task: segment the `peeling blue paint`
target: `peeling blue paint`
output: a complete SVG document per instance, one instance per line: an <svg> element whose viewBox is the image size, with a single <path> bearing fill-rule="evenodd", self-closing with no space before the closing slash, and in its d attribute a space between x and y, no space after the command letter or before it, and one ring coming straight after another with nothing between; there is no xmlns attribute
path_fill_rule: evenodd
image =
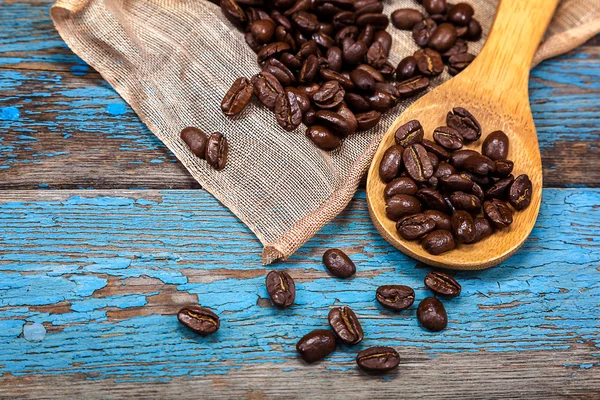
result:
<svg viewBox="0 0 600 400"><path fill-rule="evenodd" d="M127 108L125 104L110 104L106 106L106 111L110 114L114 116L122 115L126 113L127 112Z"/></svg>
<svg viewBox="0 0 600 400"><path fill-rule="evenodd" d="M20 117L20 112L18 108L10 106L11 107L4 107L0 108L0 119L4 120L5 121L15 121L19 119Z"/></svg>

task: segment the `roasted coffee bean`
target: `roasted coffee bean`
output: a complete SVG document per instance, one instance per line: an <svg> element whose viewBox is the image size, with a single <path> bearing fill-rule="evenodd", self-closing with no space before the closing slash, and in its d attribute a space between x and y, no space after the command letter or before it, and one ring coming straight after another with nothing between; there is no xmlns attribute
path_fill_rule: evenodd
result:
<svg viewBox="0 0 600 400"><path fill-rule="evenodd" d="M261 103L270 109L274 109L277 96L285 91L275 76L265 71L263 71L252 78L254 93Z"/></svg>
<svg viewBox="0 0 600 400"><path fill-rule="evenodd" d="M447 230L435 230L424 237L422 243L423 248L429 253L433 255L438 255L454 249L456 245L453 237L451 232Z"/></svg>
<svg viewBox="0 0 600 400"><path fill-rule="evenodd" d="M270 58L265 64L263 69L269 72L275 76L283 86L296 85L296 79L294 75L290 69L281 62L274 58Z"/></svg>
<svg viewBox="0 0 600 400"><path fill-rule="evenodd" d="M332 71L340 72L342 68L342 64L343 60L342 51L339 47L334 46L327 49L327 56L329 67Z"/></svg>
<svg viewBox="0 0 600 400"><path fill-rule="evenodd" d="M341 142L340 138L334 134L331 130L323 126L313 125L308 128L306 134L309 139L319 148L323 150L332 150L340 146Z"/></svg>
<svg viewBox="0 0 600 400"><path fill-rule="evenodd" d="M435 229L440 230L445 230L449 231L452 229L451 220L450 216L440 211L436 210L427 210L423 213L435 222Z"/></svg>
<svg viewBox="0 0 600 400"><path fill-rule="evenodd" d="M464 168L469 172L475 174L484 176L488 175L494 171L495 166L494 162L487 157L482 155L473 155L464 160Z"/></svg>
<svg viewBox="0 0 600 400"><path fill-rule="evenodd" d="M437 156L433 153L427 152L427 153L429 157L434 171L438 169L437 168L439 164L439 160Z"/></svg>
<svg viewBox="0 0 600 400"><path fill-rule="evenodd" d="M397 98L393 96L383 92L376 91L376 92L372 94L367 96L366 98L372 108L377 111L382 112L386 112L388 111L397 105Z"/></svg>
<svg viewBox="0 0 600 400"><path fill-rule="evenodd" d="M380 71L367 64L361 64L356 67L356 68L364 71L370 74L376 82L385 82L385 78Z"/></svg>
<svg viewBox="0 0 600 400"><path fill-rule="evenodd" d="M454 236L457 242L462 243L468 243L474 240L476 232L473 218L467 211L461 210L456 210L453 214L451 218Z"/></svg>
<svg viewBox="0 0 600 400"><path fill-rule="evenodd" d="M408 195L402 194L398 194L393 196L386 201L386 216L393 221L397 221L404 217L419 213L421 212L421 203L415 197Z"/></svg>
<svg viewBox="0 0 600 400"><path fill-rule="evenodd" d="M410 146L414 144L420 143L423 138L424 134L423 128L419 121L415 120L412 120L400 126L396 131L395 136L395 142L399 145L406 147Z"/></svg>
<svg viewBox="0 0 600 400"><path fill-rule="evenodd" d="M503 229L508 227L513 221L512 213L510 209L506 203L498 199L491 199L493 200L486 201L483 206L484 210L484 214L494 227L498 229Z"/></svg>
<svg viewBox="0 0 600 400"><path fill-rule="evenodd" d="M437 210L446 213L450 212L449 211L448 207L443 197L440 192L435 189L431 188L424 187L417 192L416 197L424 204L426 208L431 209Z"/></svg>
<svg viewBox="0 0 600 400"><path fill-rule="evenodd" d="M246 78L238 78L227 92L221 103L221 109L225 115L234 116L242 112L250 102L254 88L251 82Z"/></svg>
<svg viewBox="0 0 600 400"><path fill-rule="evenodd" d="M401 237L407 240L414 240L419 239L435 229L436 225L433 219L430 218L426 215L421 213L402 218L396 225L396 228Z"/></svg>
<svg viewBox="0 0 600 400"><path fill-rule="evenodd" d="M429 152L434 154L441 160L449 160L450 154L447 150L435 143L427 139L423 139L421 143L425 149ZM443 175L437 174L436 175L438 178ZM449 167L453 168L452 166L448 165ZM439 165L438 168L439 170Z"/></svg>
<svg viewBox="0 0 600 400"><path fill-rule="evenodd" d="M415 76L417 69L417 63L416 59L412 56L408 56L400 61L396 69L396 78L400 81L404 81L412 78Z"/></svg>
<svg viewBox="0 0 600 400"><path fill-rule="evenodd" d="M456 75L470 65L475 58L475 55L468 53L463 53L450 56L448 60L449 64L449 69L448 67L449 72L452 76Z"/></svg>
<svg viewBox="0 0 600 400"><path fill-rule="evenodd" d="M492 176L499 178L503 178L509 176L513 170L514 166L514 165L513 161L507 160L496 160L494 163L494 169L492 172Z"/></svg>
<svg viewBox="0 0 600 400"><path fill-rule="evenodd" d="M241 28L247 23L247 16L243 9L241 8L235 0L220 0L220 5L223 15L233 24Z"/></svg>
<svg viewBox="0 0 600 400"><path fill-rule="evenodd" d="M492 235L493 233L493 229L489 221L485 217L481 217L481 216L474 219L476 233L475 238L471 243L475 243L480 241Z"/></svg>
<svg viewBox="0 0 600 400"><path fill-rule="evenodd" d="M357 17L364 14L371 13L381 13L383 10L383 3L382 3L378 1L374 1L365 4L358 8L355 5L355 14Z"/></svg>
<svg viewBox="0 0 600 400"><path fill-rule="evenodd" d="M532 192L532 183L527 175L523 174L518 176L510 186L508 195L508 199L511 205L517 210L522 210L528 207L531 202Z"/></svg>
<svg viewBox="0 0 600 400"><path fill-rule="evenodd" d="M406 148L403 154L403 159L406 170L411 178L418 182L426 182L433 174L433 167L426 151L421 144L415 144Z"/></svg>
<svg viewBox="0 0 600 400"><path fill-rule="evenodd" d="M446 162L441 162L438 166L437 170L435 171L434 176L438 178L439 179L446 176L451 175L456 173L456 169L452 166Z"/></svg>
<svg viewBox="0 0 600 400"><path fill-rule="evenodd" d="M301 44L301 45L299 50L296 56L302 59L306 59L311 55L317 56L317 57L321 55L321 53L317 44L316 41L312 40L308 40Z"/></svg>
<svg viewBox="0 0 600 400"><path fill-rule="evenodd" d="M315 10L319 17L321 18L325 18L330 19L336 14L343 11L342 9L331 3L327 2L328 3L322 3L317 6ZM332 23L332 29L335 30L335 28Z"/></svg>
<svg viewBox="0 0 600 400"><path fill-rule="evenodd" d="M249 47L256 53L258 53L262 47L262 45L256 41L256 40L253 35L249 32L247 32L244 36L244 38Z"/></svg>
<svg viewBox="0 0 600 400"><path fill-rule="evenodd" d="M461 135L454 129L446 126L442 126L435 129L433 135L435 142L441 146L449 150L457 150L463 148L463 139Z"/></svg>
<svg viewBox="0 0 600 400"><path fill-rule="evenodd" d="M485 199L487 200L495 198L499 199L503 199L506 197L509 188L515 179L511 174L507 177L499 180L491 187L485 192Z"/></svg>
<svg viewBox="0 0 600 400"><path fill-rule="evenodd" d="M427 18L417 23L413 27L412 34L413 38L418 46L423 47L427 46L431 35L437 27L437 23L431 18Z"/></svg>
<svg viewBox="0 0 600 400"><path fill-rule="evenodd" d="M382 30L386 29L389 24L389 20L388 16L384 14L374 13L368 13L360 15L356 19L356 26L363 27L367 25L372 25L378 30Z"/></svg>
<svg viewBox="0 0 600 400"><path fill-rule="evenodd" d="M366 112L372 110L367 100L361 95L355 93L347 92L345 94L344 100L349 108L356 113L361 113Z"/></svg>
<svg viewBox="0 0 600 400"><path fill-rule="evenodd" d="M387 31L381 30L375 32L374 37L374 41L380 43L383 48L385 52L385 58L387 59L388 56L391 50L393 38Z"/></svg>
<svg viewBox="0 0 600 400"><path fill-rule="evenodd" d="M456 173L450 175L444 176L440 178L440 182L445 189L451 192L457 191L461 191L471 193L473 185L473 181L467 177Z"/></svg>
<svg viewBox="0 0 600 400"><path fill-rule="evenodd" d="M446 12L446 0L423 0L422 4L423 4L424 7L428 14L442 14Z"/></svg>
<svg viewBox="0 0 600 400"><path fill-rule="evenodd" d="M343 42L346 38L349 38L353 40L356 40L359 34L359 30L358 27L354 26L347 26L349 27L345 27L338 31L334 38L334 39L338 45L339 46L341 46Z"/></svg>
<svg viewBox="0 0 600 400"><path fill-rule="evenodd" d="M226 137L222 134L217 132L210 135L207 141L205 154L205 158L208 164L217 170L221 170L226 167L228 152L228 143Z"/></svg>
<svg viewBox="0 0 600 400"><path fill-rule="evenodd" d="M452 204L456 210L463 210L468 212L472 214L478 214L481 210L481 203L480 199L476 196L472 194L465 193L465 192L458 191L451 194L449 198Z"/></svg>
<svg viewBox="0 0 600 400"><path fill-rule="evenodd" d="M291 14L291 20L297 29L303 33L310 36L318 31L320 26L317 17L313 14L309 13L305 11L298 11Z"/></svg>
<svg viewBox="0 0 600 400"><path fill-rule="evenodd" d="M394 369L399 365L400 359L399 354L393 348L387 347L373 347L357 353L356 361L357 365L363 370L372 373L384 373Z"/></svg>
<svg viewBox="0 0 600 400"><path fill-rule="evenodd" d="M299 89L292 87L288 87L284 89L287 92L292 92L295 96L301 111L303 115L311 109L311 105L309 97L303 92L302 93Z"/></svg>
<svg viewBox="0 0 600 400"><path fill-rule="evenodd" d="M489 134L485 139L482 146L482 154L493 160L502 160L507 159L509 147L509 137L503 132L498 130Z"/></svg>
<svg viewBox="0 0 600 400"><path fill-rule="evenodd" d="M428 273L425 278L424 281L425 286L427 287L435 293L439 295L451 298L458 296L461 292L461 285L452 277L446 273L442 272L433 271Z"/></svg>
<svg viewBox="0 0 600 400"><path fill-rule="evenodd" d="M451 8L448 12L448 21L456 25L463 26L467 26L470 22L474 14L474 10L473 10L472 6L466 3L458 3Z"/></svg>
<svg viewBox="0 0 600 400"><path fill-rule="evenodd" d="M447 313L442 303L437 298L429 297L421 301L417 309L417 317L421 325L428 330L435 332L443 330L447 327Z"/></svg>
<svg viewBox="0 0 600 400"><path fill-rule="evenodd" d="M444 69L444 65L441 56L437 51L428 48L423 50L419 50L414 53L414 56L417 61L417 66L421 74L428 77L434 77L440 75Z"/></svg>
<svg viewBox="0 0 600 400"><path fill-rule="evenodd" d="M330 310L328 317L329 324L333 332L340 342L349 345L354 345L360 343L364 337L363 329L356 315L350 307L344 306L346 307L335 307Z"/></svg>
<svg viewBox="0 0 600 400"><path fill-rule="evenodd" d="M367 44L362 40L360 40L343 47L343 60L346 65L350 66L359 64L363 59L368 52L368 48Z"/></svg>
<svg viewBox="0 0 600 400"><path fill-rule="evenodd" d="M265 19L269 20L273 22L272 20L266 11L257 9L258 8L249 7L247 11L248 26L250 26L256 22ZM251 0L250 1L250 3L260 3L255 1ZM213 3L218 4L218 1L214 0ZM244 4L243 0L242 2L238 1L239 4Z"/></svg>
<svg viewBox="0 0 600 400"><path fill-rule="evenodd" d="M411 97L417 94L422 92L428 88L430 84L429 78L425 77L419 75L396 84L396 88L399 93L401 98L406 98Z"/></svg>
<svg viewBox="0 0 600 400"><path fill-rule="evenodd" d="M311 38L320 46L324 49L328 49L335 46L335 42L334 39L327 35L321 32L317 32L313 34Z"/></svg>
<svg viewBox="0 0 600 400"><path fill-rule="evenodd" d="M272 57L278 58L281 54L290 50L290 46L286 43L282 42L275 42L266 45L262 47L258 53L257 58L258 63L262 63Z"/></svg>
<svg viewBox="0 0 600 400"><path fill-rule="evenodd" d="M293 304L295 299L296 291L294 280L291 277L286 271L277 271L273 270L268 273L266 277L266 287L269 295L274 305L280 308L286 308Z"/></svg>
<svg viewBox="0 0 600 400"><path fill-rule="evenodd" d="M311 363L321 360L334 351L336 347L336 340L334 335L330 330L319 329L311 332L302 337L298 342L296 346L296 350L304 361Z"/></svg>
<svg viewBox="0 0 600 400"><path fill-rule="evenodd" d="M288 32L292 30L293 28L291 21L284 15L278 11L277 10L273 10L270 15L273 20L276 24L281 26L285 28Z"/></svg>
<svg viewBox="0 0 600 400"><path fill-rule="evenodd" d="M325 69L321 69L319 72L321 77L326 81L333 81L338 82L341 87L346 91L352 91L356 88L350 77L334 71Z"/></svg>
<svg viewBox="0 0 600 400"><path fill-rule="evenodd" d="M287 53L283 53L280 57L280 61L287 67L291 70L296 71L300 70L303 64L301 60L299 58L292 54L285 52Z"/></svg>
<svg viewBox="0 0 600 400"><path fill-rule="evenodd" d="M250 31L256 40L261 44L267 44L272 40L275 33L276 26L274 22L270 19L262 19L252 23L250 27Z"/></svg>
<svg viewBox="0 0 600 400"><path fill-rule="evenodd" d="M405 30L412 30L415 25L420 22L424 19L422 13L417 10L405 8L395 10L391 15L391 21L394 26L398 29Z"/></svg>
<svg viewBox="0 0 600 400"><path fill-rule="evenodd" d="M394 65L389 61L386 61L384 65L378 70L385 79L392 79L394 75L396 70Z"/></svg>
<svg viewBox="0 0 600 400"><path fill-rule="evenodd" d="M365 58L367 63L375 68L379 69L384 65L387 60L387 53L383 46L380 42L373 42L370 46L367 53Z"/></svg>
<svg viewBox="0 0 600 400"><path fill-rule="evenodd" d="M485 176L474 174L470 172L462 172L459 174L472 180L475 184L476 183L482 187L486 187L486 188L492 184L493 184L493 180L488 176Z"/></svg>
<svg viewBox="0 0 600 400"><path fill-rule="evenodd" d="M316 111L312 108L311 107L308 111L304 112L303 113L303 122L306 126L310 127L316 124ZM338 146L339 144L339 138L338 140ZM308 131L307 134L308 136Z"/></svg>
<svg viewBox="0 0 600 400"><path fill-rule="evenodd" d="M395 311L401 311L409 308L414 303L415 293L413 289L407 286L401 285L385 285L377 288L376 294L376 298L379 303L386 308Z"/></svg>
<svg viewBox="0 0 600 400"><path fill-rule="evenodd" d="M452 111L448 113L446 120L447 125L457 130L460 135L466 140L470 141L474 141L479 139L481 135L481 127L479 123L473 115L465 109L460 107L455 107Z"/></svg>
<svg viewBox="0 0 600 400"><path fill-rule="evenodd" d="M333 26L334 24L334 29L342 29L343 27L355 25L356 15L351 11L342 11L333 16L332 20Z"/></svg>
<svg viewBox="0 0 600 400"><path fill-rule="evenodd" d="M177 317L180 323L195 332L201 335L207 335L216 332L220 326L220 318L213 312L206 308L195 305L189 305L191 306L186 306L179 310Z"/></svg>
<svg viewBox="0 0 600 400"><path fill-rule="evenodd" d="M468 158L474 155L479 155L479 153L473 150L467 149L463 150L460 150L453 153L452 154L450 158L450 164L458 170L462 170L464 168L464 164L467 158Z"/></svg>
<svg viewBox="0 0 600 400"><path fill-rule="evenodd" d="M206 148L208 140L208 135L203 131L197 128L193 127L186 127L181 131L180 135L181 139L185 142L190 149L192 153L201 158L205 159Z"/></svg>
<svg viewBox="0 0 600 400"><path fill-rule="evenodd" d="M379 174L382 181L387 183L391 181L398 176L402 170L402 156L404 149L401 145L395 145L390 147L385 151L380 163L379 170Z"/></svg>
<svg viewBox="0 0 600 400"><path fill-rule="evenodd" d="M367 112L356 114L356 118L358 123L358 130L368 130L376 126L380 119L382 115L380 112L372 110Z"/></svg>
<svg viewBox="0 0 600 400"><path fill-rule="evenodd" d="M408 177L400 177L393 180L387 184L384 190L384 197L386 200L398 194L414 195L418 192L418 187L416 183L412 179Z"/></svg>
<svg viewBox="0 0 600 400"><path fill-rule="evenodd" d="M472 18L468 25L467 30L464 36L463 37L468 40L473 41L479 41L482 35L482 29L481 25L477 20L473 19Z"/></svg>
<svg viewBox="0 0 600 400"><path fill-rule="evenodd" d="M346 119L337 113L332 111L326 110L321 110L316 113L317 123L324 126L330 128L333 132L338 134L338 136L345 137L352 133L352 129L350 125Z"/></svg>
<svg viewBox="0 0 600 400"><path fill-rule="evenodd" d="M317 75L320 69L319 63L317 57L311 54L306 58L298 75L298 81L303 84L312 82Z"/></svg>
<svg viewBox="0 0 600 400"><path fill-rule="evenodd" d="M323 258L323 262L328 271L333 275L340 278L348 278L356 273L356 267L352 260L341 250L337 249L329 249L324 253Z"/></svg>
<svg viewBox="0 0 600 400"><path fill-rule="evenodd" d="M354 83L357 89L362 91L369 92L373 90L375 85L375 81L371 75L367 72L361 69L355 69L350 73L350 77Z"/></svg>
<svg viewBox="0 0 600 400"><path fill-rule="evenodd" d="M302 121L302 113L300 109L300 106L294 93L290 91L286 91L283 93L279 94L276 100L274 112L275 112L276 119L279 125L287 131L292 131L298 127Z"/></svg>
<svg viewBox="0 0 600 400"><path fill-rule="evenodd" d="M358 130L358 122L355 115L346 105L342 103L342 104L338 109L337 113L346 120L348 128L349 129L344 132L348 132L348 135L352 135L354 133Z"/></svg>
<svg viewBox="0 0 600 400"><path fill-rule="evenodd" d="M484 193L482 188L478 184L474 182L471 191L471 193L477 197L480 201L481 203L484 199Z"/></svg>
<svg viewBox="0 0 600 400"><path fill-rule="evenodd" d="M459 54L463 54L468 52L468 46L466 41L462 39L458 38L455 43L450 49L446 51L441 54L443 58L447 60L451 57Z"/></svg>
<svg viewBox="0 0 600 400"><path fill-rule="evenodd" d="M312 99L313 101L318 107L327 109L337 107L343 101L345 93L344 89L340 85L337 81L329 81L324 83L318 91L313 94Z"/></svg>
<svg viewBox="0 0 600 400"><path fill-rule="evenodd" d="M437 51L442 52L448 51L453 46L456 41L457 37L457 32L455 28L452 24L446 23L442 23L433 31L429 39L428 46Z"/></svg>

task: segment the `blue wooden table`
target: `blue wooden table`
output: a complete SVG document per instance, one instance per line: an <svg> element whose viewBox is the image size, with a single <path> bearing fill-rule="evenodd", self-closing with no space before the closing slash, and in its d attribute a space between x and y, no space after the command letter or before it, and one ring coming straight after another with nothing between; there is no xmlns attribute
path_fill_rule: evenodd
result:
<svg viewBox="0 0 600 400"><path fill-rule="evenodd" d="M399 253L379 236L370 222L362 190L346 210L286 262L266 268L260 264L261 245L247 228L189 177L173 155L154 137L109 86L66 47L55 32L47 13L52 1L0 2L0 299L0 398L207 398L364 398L366 390L373 390L376 398L424 397L467 398L600 398L600 166L600 49L598 37L569 54L544 62L532 72L531 101L542 148L546 186L538 224L522 249L502 265L486 271L455 273L464 290L459 298L444 301L449 315L448 330L432 334L418 326L414 309L395 314L382 309L374 299L376 286L395 282L415 287L418 301L428 295L422 279L430 269ZM333 305L349 305L358 313L367 337L358 347L341 346L322 362L308 366L296 358L295 343L305 332L326 326L326 314ZM376 377L365 375L353 363L357 351L373 345L393 346L401 354L401 365L393 374ZM183 304L207 305L221 315L221 329L214 336L198 337L179 325L174 315ZM283 311L272 308L264 286L264 276L272 268L286 268L298 284L296 305ZM351 281L329 277L320 262L322 253L333 246L346 250L357 264L358 273Z"/></svg>

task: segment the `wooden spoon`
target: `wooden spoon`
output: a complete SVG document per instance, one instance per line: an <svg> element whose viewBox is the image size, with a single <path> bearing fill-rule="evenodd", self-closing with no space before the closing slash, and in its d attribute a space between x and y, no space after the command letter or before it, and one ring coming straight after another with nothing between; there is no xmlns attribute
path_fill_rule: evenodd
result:
<svg viewBox="0 0 600 400"><path fill-rule="evenodd" d="M539 211L542 189L542 167L537 138L528 98L528 79L533 56L558 4L558 0L501 0L492 29L484 47L473 63L457 76L436 88L412 104L391 126L379 146L369 170L367 185L367 197L369 210L375 226L386 240L403 252L427 264L444 268L460 270L473 270L491 267L508 258L523 244L533 228ZM487 134L495 130L503 130L510 139L508 158L515 163L513 175L527 174L533 183L532 203L524 211L515 212L513 224L508 228L494 233L491 237L472 245L459 245L456 249L437 256L427 253L417 241L406 241L399 236L395 228L395 223L386 217L383 193L385 185L378 173L381 159L386 149L395 144L394 137L397 128L411 120L420 120L427 138L432 139L432 131L437 127L446 125L446 114L455 107L463 107L470 111L480 122L483 132L480 141L464 147L480 151L483 140Z"/></svg>

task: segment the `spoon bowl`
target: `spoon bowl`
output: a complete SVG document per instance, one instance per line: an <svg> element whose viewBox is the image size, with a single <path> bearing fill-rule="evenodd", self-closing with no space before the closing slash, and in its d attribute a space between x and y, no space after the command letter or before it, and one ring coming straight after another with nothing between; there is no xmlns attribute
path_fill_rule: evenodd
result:
<svg viewBox="0 0 600 400"><path fill-rule="evenodd" d="M367 184L367 199L370 214L375 226L385 239L402 252L428 265L457 270L472 270L483 269L496 265L511 256L525 241L534 227L539 210L542 192L542 166L537 137L528 99L528 77L533 56L559 0L502 0L491 32L483 50L473 63L457 76L434 89L411 105L392 125L381 141L369 170ZM513 223L506 229L497 231L491 236L475 244L459 244L454 250L438 255L432 255L423 249L419 241L408 241L401 238L395 228L396 223L386 217L383 193L386 185L379 177L379 166L385 150L395 144L394 136L397 129L408 121L417 120L421 122L427 139L431 140L434 128L446 125L446 114L455 107L463 107L472 113L482 126L482 135L479 141L466 145L462 148L481 151L481 145L488 134L496 130L503 130L510 139L508 159L514 161L513 175L528 174L533 186L531 202L527 209L513 213Z"/></svg>

